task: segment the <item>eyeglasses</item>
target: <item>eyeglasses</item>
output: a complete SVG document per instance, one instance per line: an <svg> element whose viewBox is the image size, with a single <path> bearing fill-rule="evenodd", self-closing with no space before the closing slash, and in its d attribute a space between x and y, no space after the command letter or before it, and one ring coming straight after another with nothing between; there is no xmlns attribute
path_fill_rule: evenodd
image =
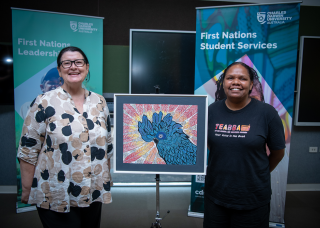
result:
<svg viewBox="0 0 320 228"><path fill-rule="evenodd" d="M86 62L85 61L84 59L77 59L73 61L68 60L62 61L59 63L63 66L62 67L66 69L66 68L70 68L74 62L75 66L80 67L84 66Z"/></svg>

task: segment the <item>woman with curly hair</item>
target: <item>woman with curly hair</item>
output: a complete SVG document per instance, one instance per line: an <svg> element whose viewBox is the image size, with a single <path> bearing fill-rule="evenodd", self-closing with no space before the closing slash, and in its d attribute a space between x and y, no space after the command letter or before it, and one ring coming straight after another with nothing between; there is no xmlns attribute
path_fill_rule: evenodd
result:
<svg viewBox="0 0 320 228"><path fill-rule="evenodd" d="M259 80L259 78L256 71L244 63L240 62L237 62L233 64L238 64L244 66L251 74L250 78L251 76L253 79L253 87L251 91L249 91L249 94L251 98L254 98L260 101L264 102L264 98L262 86ZM217 89L215 93L215 101L222 100L226 98L226 95L223 89L223 82L224 74L221 74L221 75L218 81L217 82ZM231 67L232 63L231 65L228 67ZM226 71L228 68L225 70Z"/></svg>
<svg viewBox="0 0 320 228"><path fill-rule="evenodd" d="M271 105L264 103L261 85L258 80L257 74L254 69L241 62L235 62L228 66L220 78L216 94L216 101L208 107L208 147L210 151L205 186L204 227L217 227L222 228L237 227L246 227L265 228L269 227L269 217L271 193L270 172L274 169L284 156L285 140L282 122L277 112ZM266 145L270 150L270 156L266 152ZM252 99L252 95L258 99Z"/></svg>

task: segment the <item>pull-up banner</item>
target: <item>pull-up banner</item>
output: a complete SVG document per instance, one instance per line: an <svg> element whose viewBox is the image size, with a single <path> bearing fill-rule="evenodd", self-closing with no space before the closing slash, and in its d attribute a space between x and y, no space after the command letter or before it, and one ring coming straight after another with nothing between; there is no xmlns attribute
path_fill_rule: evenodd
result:
<svg viewBox="0 0 320 228"><path fill-rule="evenodd" d="M243 62L256 70L260 79L254 82L254 88L251 96L272 105L278 112L282 120L285 131L286 147L285 156L276 169L271 173L272 179L272 192L270 222L284 223L284 215L288 165L290 146L295 81L297 57L300 4L296 3L248 5L221 7L197 8L196 29L196 51L195 74L195 95L209 95L209 105L219 98L219 90L216 84L225 68L230 64L236 61ZM203 177L193 178L190 212L203 212Z"/></svg>
<svg viewBox="0 0 320 228"><path fill-rule="evenodd" d="M40 11L12 8L12 37L14 72L15 107L16 148L18 148L24 118L31 103L37 96L54 88L60 84L56 60L61 49L68 46L75 46L81 48L87 56L89 60L91 78L88 82L84 82L83 86L89 90L102 95L103 53L103 18ZM17 212L21 212L29 210L26 206L20 202L21 193L20 167L17 160L18 195L17 204Z"/></svg>

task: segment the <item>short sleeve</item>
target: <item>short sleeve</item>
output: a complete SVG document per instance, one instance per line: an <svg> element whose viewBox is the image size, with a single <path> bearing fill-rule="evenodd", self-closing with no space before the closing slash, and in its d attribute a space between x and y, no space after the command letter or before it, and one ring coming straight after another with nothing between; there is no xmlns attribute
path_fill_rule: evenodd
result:
<svg viewBox="0 0 320 228"><path fill-rule="evenodd" d="M268 125L268 129L267 144L270 150L277 150L284 149L285 147L285 138L284 129L281 118L279 116L275 109L273 115L273 117L269 123Z"/></svg>
<svg viewBox="0 0 320 228"><path fill-rule="evenodd" d="M19 144L17 155L18 158L27 162L33 165L37 163L39 153L40 153L45 136L46 127L45 118L45 111L42 104L42 99L43 95L39 95L31 105L28 111L23 125L22 132Z"/></svg>

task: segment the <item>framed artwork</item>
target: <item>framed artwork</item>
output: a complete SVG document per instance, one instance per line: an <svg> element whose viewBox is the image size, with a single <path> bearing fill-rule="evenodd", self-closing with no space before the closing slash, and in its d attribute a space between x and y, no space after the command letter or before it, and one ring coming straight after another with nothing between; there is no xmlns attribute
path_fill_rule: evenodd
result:
<svg viewBox="0 0 320 228"><path fill-rule="evenodd" d="M114 173L169 174L200 175L205 173L207 149L207 95L175 95L153 94L115 94L114 97L114 159Z"/></svg>

